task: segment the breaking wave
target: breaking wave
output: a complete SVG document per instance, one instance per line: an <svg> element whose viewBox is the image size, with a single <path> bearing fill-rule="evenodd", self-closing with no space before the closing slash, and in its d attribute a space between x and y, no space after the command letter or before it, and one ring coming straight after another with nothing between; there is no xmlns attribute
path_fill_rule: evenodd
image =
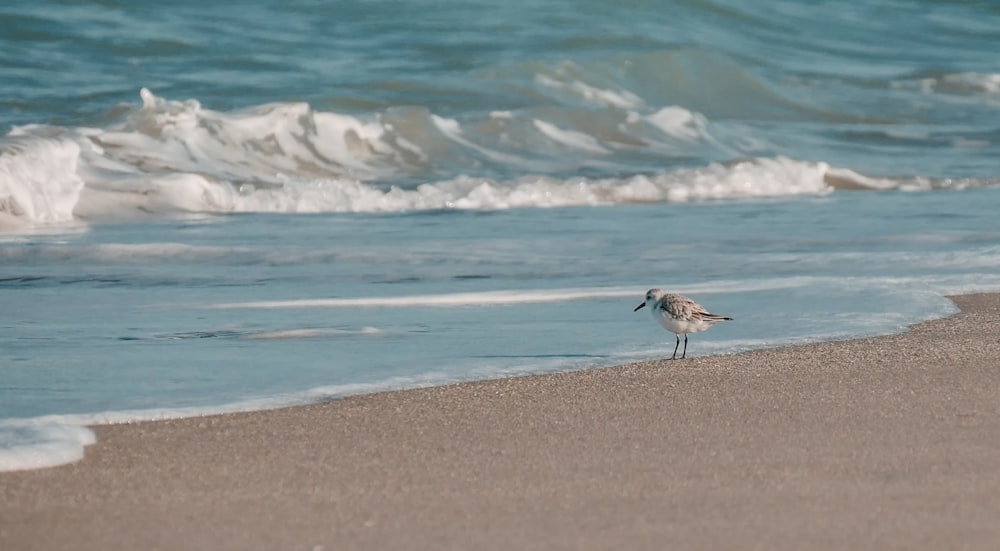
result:
<svg viewBox="0 0 1000 551"><path fill-rule="evenodd" d="M713 125L704 115L676 106L639 110L640 99L624 91L602 91L558 73L540 78L543 86L606 105L610 110L579 121L557 115L545 120L538 112L491 112L483 119L461 121L436 115L421 107L399 107L366 116L317 111L303 103L270 104L233 112L211 111L194 100L172 101L141 90L142 106L111 128L66 128L35 125L16 127L0 143L0 226L63 224L78 221L102 221L181 212L231 213L236 212L309 213L398 212L441 209L493 209L582 206L822 194L838 189L924 189L994 185L986 180L877 179L817 162L775 157L739 156L740 150L715 138ZM716 157L743 160L707 162Z"/></svg>

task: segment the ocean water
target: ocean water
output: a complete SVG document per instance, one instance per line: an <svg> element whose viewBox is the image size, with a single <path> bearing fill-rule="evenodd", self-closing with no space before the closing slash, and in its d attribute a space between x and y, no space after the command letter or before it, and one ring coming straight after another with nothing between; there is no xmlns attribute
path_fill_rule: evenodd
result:
<svg viewBox="0 0 1000 551"><path fill-rule="evenodd" d="M215 4L83 2L66 0L0 6L0 470L44 467L78 459L95 436L84 425L303 404L364 392L533 373L592 368L670 355L675 339L635 307L650 286L680 292L735 320L690 337L689 354L702 355L891 332L956 311L946 294L1000 290L1000 9L993 3L902 0L823 3L749 0L444 2L427 0Z"/></svg>

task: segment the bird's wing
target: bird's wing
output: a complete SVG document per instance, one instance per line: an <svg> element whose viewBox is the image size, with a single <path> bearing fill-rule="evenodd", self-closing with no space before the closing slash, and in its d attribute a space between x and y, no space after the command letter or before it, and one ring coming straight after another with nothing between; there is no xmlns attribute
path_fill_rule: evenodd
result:
<svg viewBox="0 0 1000 551"><path fill-rule="evenodd" d="M710 313L702 306L690 299L681 295L669 295L669 300L665 300L660 304L660 309L676 319L696 321L717 321L732 320L729 317Z"/></svg>
<svg viewBox="0 0 1000 551"><path fill-rule="evenodd" d="M674 319L689 320L696 311L705 311L701 306L686 297L679 295L666 295L660 304L661 311L665 312Z"/></svg>

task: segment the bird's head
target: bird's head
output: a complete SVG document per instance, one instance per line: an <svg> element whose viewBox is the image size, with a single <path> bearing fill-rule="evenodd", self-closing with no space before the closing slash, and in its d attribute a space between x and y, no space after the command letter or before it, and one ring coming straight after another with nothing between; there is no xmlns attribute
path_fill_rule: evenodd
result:
<svg viewBox="0 0 1000 551"><path fill-rule="evenodd" d="M666 293L662 290L657 288L652 289L648 290L645 296L644 302L640 303L633 311L635 312L648 305L650 307L663 297Z"/></svg>

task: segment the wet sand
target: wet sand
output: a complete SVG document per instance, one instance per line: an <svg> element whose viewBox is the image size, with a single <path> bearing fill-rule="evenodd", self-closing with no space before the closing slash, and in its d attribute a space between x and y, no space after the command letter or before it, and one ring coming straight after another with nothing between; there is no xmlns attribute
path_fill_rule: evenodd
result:
<svg viewBox="0 0 1000 551"><path fill-rule="evenodd" d="M949 318L917 325L900 335L675 361L653 362L590 371L526 377L352 397L325 404L254 413L95 427L98 439L79 463L36 471L0 473L0 550L268 549L478 549L482 550L625 549L1000 549L1000 294L954 297L963 312Z"/></svg>

